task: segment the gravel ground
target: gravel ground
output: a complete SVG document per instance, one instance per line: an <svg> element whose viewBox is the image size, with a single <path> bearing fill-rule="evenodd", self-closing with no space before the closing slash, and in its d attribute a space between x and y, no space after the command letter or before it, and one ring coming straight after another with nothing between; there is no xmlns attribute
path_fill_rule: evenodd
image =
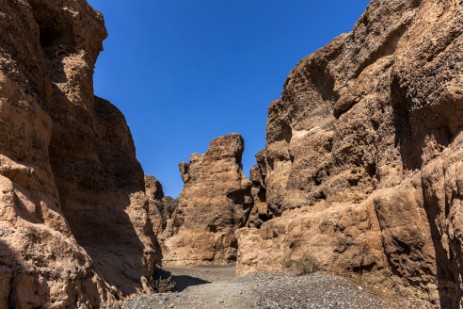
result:
<svg viewBox="0 0 463 309"><path fill-rule="evenodd" d="M176 291L169 293L142 295L125 303L122 308L127 309L175 308L180 309L216 309L224 308L243 309L266 308L270 309L277 308L285 309L312 308L369 308L420 308L410 302L393 300L387 301L355 285L345 278L319 273L301 276L296 276L288 274L268 274L262 273L250 275L239 278L234 278L234 267L202 267L200 268L174 268L168 269L177 283Z"/></svg>

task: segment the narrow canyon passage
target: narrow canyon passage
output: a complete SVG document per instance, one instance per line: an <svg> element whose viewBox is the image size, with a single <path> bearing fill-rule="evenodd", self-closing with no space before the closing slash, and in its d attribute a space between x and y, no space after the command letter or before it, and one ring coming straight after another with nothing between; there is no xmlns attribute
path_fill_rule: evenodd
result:
<svg viewBox="0 0 463 309"><path fill-rule="evenodd" d="M123 304L122 309L129 309L142 308L149 309L160 308L195 309L225 308L232 309L271 308L419 308L420 304L405 299L398 301L393 298L387 298L384 294L380 297L361 286L357 285L345 278L320 273L316 273L297 276L291 274L259 273L242 277L235 277L235 265L229 266L173 267L165 267L161 274L164 279L171 275L176 284L172 292L139 296Z"/></svg>

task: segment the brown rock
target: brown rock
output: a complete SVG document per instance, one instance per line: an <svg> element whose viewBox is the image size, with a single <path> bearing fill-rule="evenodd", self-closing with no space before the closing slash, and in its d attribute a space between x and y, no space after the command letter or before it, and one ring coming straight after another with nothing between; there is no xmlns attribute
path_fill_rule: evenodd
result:
<svg viewBox="0 0 463 309"><path fill-rule="evenodd" d="M148 283L154 267L153 237L148 226L142 169L135 157L135 149L129 129L122 114L109 102L94 97L92 76L95 62L106 34L101 14L96 12L84 0L2 1L0 8L0 132L0 308L115 308L117 300L133 293L151 290Z"/></svg>
<svg viewBox="0 0 463 309"><path fill-rule="evenodd" d="M463 36L463 3L459 1L420 0L416 1L381 1L373 0L351 32L340 36L325 47L301 61L291 73L284 86L282 97L270 105L267 129L267 143L259 161L260 170L265 172L266 201L273 215L278 217L262 224L261 229L243 228L236 233L239 242L238 273L286 268L290 261L310 256L319 269L347 275L361 274L365 281L382 288L394 287L443 308L457 308L462 305L462 240L462 176L463 110Z"/></svg>
<svg viewBox="0 0 463 309"><path fill-rule="evenodd" d="M179 198L177 211L174 215L174 222L170 232L174 235L163 242L167 250L163 253L164 263L181 265L218 264L226 264L235 260L237 247L234 231L245 225L252 203L251 189L252 183L242 174L241 159L244 148L243 138L238 134L230 134L218 138L212 141L205 155L195 154L191 155L190 164L183 163L179 165L185 184L184 188Z"/></svg>
<svg viewBox="0 0 463 309"><path fill-rule="evenodd" d="M164 228L166 223L166 219L163 215L163 209L162 200L164 197L163 189L161 184L154 176L145 175L144 179L145 185L145 192L147 196L149 202L148 207L148 216L150 220L155 235L161 234Z"/></svg>
<svg viewBox="0 0 463 309"><path fill-rule="evenodd" d="M174 221L173 215L174 215L177 209L178 201L170 196L164 196L163 189L161 184L154 176L145 175L145 189L148 200L149 201L148 214L152 228L157 240L156 246L157 262L159 266L162 266L163 254L166 250L164 243L166 238L172 236L172 232Z"/></svg>
<svg viewBox="0 0 463 309"><path fill-rule="evenodd" d="M263 173L259 165L256 165L251 168L250 175L250 180L252 181L251 194L253 198L253 204L247 220L245 226L258 228L265 222L272 218L273 216L272 212L270 211L266 202L266 193L264 177Z"/></svg>

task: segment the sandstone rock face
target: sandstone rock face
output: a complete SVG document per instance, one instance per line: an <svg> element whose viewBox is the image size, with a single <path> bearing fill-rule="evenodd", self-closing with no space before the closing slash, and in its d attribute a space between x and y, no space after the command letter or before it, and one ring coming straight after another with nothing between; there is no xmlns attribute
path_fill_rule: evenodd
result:
<svg viewBox="0 0 463 309"><path fill-rule="evenodd" d="M243 274L254 271L281 269L309 255L319 269L336 273L363 275L366 281L377 285L396 287L443 308L457 308L462 305L463 194L463 116L463 2L454 0L379 1L373 0L351 32L340 36L325 47L301 61L288 77L281 98L269 106L266 149L258 156L259 169L263 171L268 208L276 218L262 224L261 229L249 228L240 229L236 234L239 242L238 273Z"/></svg>
<svg viewBox="0 0 463 309"><path fill-rule="evenodd" d="M168 251L164 244L166 239L172 235L174 221L174 214L176 213L178 201L170 196L164 196L162 184L153 176L145 175L145 191L149 202L148 207L148 216L155 236L157 241L156 246L156 261L158 266L162 266L163 256L163 252Z"/></svg>
<svg viewBox="0 0 463 309"><path fill-rule="evenodd" d="M182 163L179 166L185 185L179 198L178 207L174 216L174 222L170 232L173 236L168 238L164 243L166 250L163 254L164 263L182 265L219 264L225 264L236 260L237 243L234 234L235 230L245 225L252 205L252 199L251 192L252 182L243 175L241 164L241 159L244 148L243 138L238 134L230 134L216 139L211 142L208 150L204 155L198 154L191 155L190 164Z"/></svg>
<svg viewBox="0 0 463 309"><path fill-rule="evenodd" d="M0 308L115 308L118 300L130 294L150 290L148 283L154 266L153 235L147 217L147 202L144 190L143 172L135 157L135 149L129 129L122 114L109 102L93 96L93 68L106 34L101 15L93 10L84 0L0 1L0 21L2 34L0 40Z"/></svg>
<svg viewBox="0 0 463 309"><path fill-rule="evenodd" d="M261 169L259 165L256 165L251 168L250 175L250 179L252 182L251 193L253 200L252 208L249 215L245 225L247 227L252 227L259 228L265 222L271 219L273 215L268 206L266 202L265 178Z"/></svg>
<svg viewBox="0 0 463 309"><path fill-rule="evenodd" d="M145 188L145 192L149 202L148 211L148 215L155 235L161 234L165 227L166 219L163 215L163 206L162 202L164 195L162 184L154 177L149 175L144 175Z"/></svg>

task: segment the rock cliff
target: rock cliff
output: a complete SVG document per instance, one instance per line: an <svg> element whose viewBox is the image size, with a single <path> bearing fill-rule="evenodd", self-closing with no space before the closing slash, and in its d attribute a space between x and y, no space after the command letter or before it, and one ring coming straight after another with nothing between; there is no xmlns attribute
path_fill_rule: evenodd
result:
<svg viewBox="0 0 463 309"><path fill-rule="evenodd" d="M179 167L185 186L179 197L178 206L169 232L172 236L164 240L165 251L163 255L164 263L180 265L225 264L236 260L237 243L234 234L235 230L245 225L252 205L252 199L251 190L252 182L245 177L242 171L241 159L244 148L244 142L240 134L230 134L218 138L212 141L205 155L197 154L191 154L190 163L181 163Z"/></svg>
<svg viewBox="0 0 463 309"><path fill-rule="evenodd" d="M268 206L266 201L265 177L262 173L262 171L259 165L254 165L250 171L250 180L252 181L251 194L253 198L253 201L251 210L245 225L247 227L252 227L259 228L266 221L267 221L273 217L273 215Z"/></svg>
<svg viewBox="0 0 463 309"><path fill-rule="evenodd" d="M145 187L145 192L148 199L148 216L155 236L161 235L163 230L165 229L167 219L163 211L163 202L164 194L162 185L155 177L148 175L144 175Z"/></svg>
<svg viewBox="0 0 463 309"><path fill-rule="evenodd" d="M148 200L148 216L155 236L157 241L156 246L156 261L159 267L162 267L163 258L163 254L167 249L164 244L167 237L171 237L172 235L174 221L174 216L176 213L178 201L170 196L164 196L162 184L153 176L145 175L145 190Z"/></svg>
<svg viewBox="0 0 463 309"><path fill-rule="evenodd" d="M147 200L144 191L143 171L135 156L135 150L130 131L122 114L110 103L93 95L93 68L106 34L102 16L91 8L85 0L2 0L0 4L0 145L0 308L77 308L116 307L118 300L130 294L150 290L149 283L155 262L154 239L146 212Z"/></svg>
<svg viewBox="0 0 463 309"><path fill-rule="evenodd" d="M346 275L361 275L365 281L377 286L396 289L445 308L458 308L462 305L463 177L463 2L459 0L445 0L383 1L373 0L350 33L342 34L325 47L302 60L290 74L284 85L282 96L270 105L268 112L266 147L258 156L259 169L263 178L267 206L275 218L262 224L260 228L242 228L236 234L239 242L238 274L289 267L298 261L311 260L318 269Z"/></svg>

